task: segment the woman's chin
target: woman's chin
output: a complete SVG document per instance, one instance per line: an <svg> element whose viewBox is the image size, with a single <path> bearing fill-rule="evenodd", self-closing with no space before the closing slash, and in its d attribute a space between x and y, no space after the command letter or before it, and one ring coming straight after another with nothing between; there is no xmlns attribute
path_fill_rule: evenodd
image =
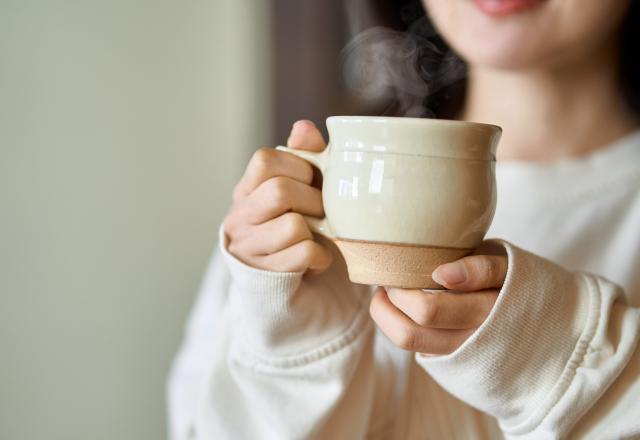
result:
<svg viewBox="0 0 640 440"><path fill-rule="evenodd" d="M632 0L603 1L559 0L423 0L432 21L440 33L462 58L473 66L484 66L505 69L545 68L545 64L555 65L565 62L573 62L576 58L576 53L589 54L603 45L619 26Z"/></svg>
<svg viewBox="0 0 640 440"><path fill-rule="evenodd" d="M464 5L468 7L457 11L458 15L440 16L434 16L437 27L442 28L441 33L456 52L466 61L473 65L477 65L508 69L520 69L532 66L544 59L549 50L553 49L557 42L555 38L550 40L546 35L553 32L548 21L542 20L539 12L524 14L509 18L497 20L486 16L473 9L473 5Z"/></svg>
<svg viewBox="0 0 640 440"><path fill-rule="evenodd" d="M495 40L491 41L474 39L469 39L472 41L462 42L454 47L457 53L473 67L482 67L507 70L521 70L529 68L539 68L550 59L550 55L530 44L517 42L513 40L501 42Z"/></svg>

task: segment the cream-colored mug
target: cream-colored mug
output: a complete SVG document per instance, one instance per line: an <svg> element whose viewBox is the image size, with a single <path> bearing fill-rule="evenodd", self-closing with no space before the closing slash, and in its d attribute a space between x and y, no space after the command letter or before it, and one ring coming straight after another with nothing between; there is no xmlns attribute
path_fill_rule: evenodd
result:
<svg viewBox="0 0 640 440"><path fill-rule="evenodd" d="M306 217L311 229L335 242L346 260L350 280L356 283L413 288L437 289L442 287L433 281L431 273L439 265L468 255L480 244L492 220L496 202L495 167L495 152L502 130L497 126L468 122L428 119L383 117L336 116L326 119L330 139L326 149L320 153L277 147L305 159L318 168L323 175L322 196L326 217L322 219Z"/></svg>

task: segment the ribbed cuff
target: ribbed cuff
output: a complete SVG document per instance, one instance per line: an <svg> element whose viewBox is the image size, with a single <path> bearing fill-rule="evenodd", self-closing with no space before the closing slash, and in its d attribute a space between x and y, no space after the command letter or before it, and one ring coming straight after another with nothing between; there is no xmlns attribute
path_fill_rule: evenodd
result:
<svg viewBox="0 0 640 440"><path fill-rule="evenodd" d="M243 320L242 326L249 343L257 350L271 353L278 344L279 330L290 317L290 298L300 286L303 272L275 272L254 268L240 261L227 250L228 240L222 225L219 230L219 241L224 260L229 269L232 279L232 300L235 304L236 316Z"/></svg>
<svg viewBox="0 0 640 440"><path fill-rule="evenodd" d="M234 281L236 285L253 296L258 296L257 300L270 304L269 309L279 309L284 312L288 309L286 300L287 296L297 289L302 278L303 272L275 272L254 268L242 262L227 251L228 239L225 233L223 226L220 226L219 233L219 239L220 249Z"/></svg>
<svg viewBox="0 0 640 440"><path fill-rule="evenodd" d="M238 342L248 345L246 352L253 352L258 362L282 365L292 365L314 360L350 344L366 329L368 321L368 290L363 286L357 287L348 281L345 273L337 273L341 269L334 265L322 274L303 278L303 272L274 272L253 268L235 258L227 249L227 238L221 226L219 243L224 260L231 273L231 311L241 322L237 327Z"/></svg>
<svg viewBox="0 0 640 440"><path fill-rule="evenodd" d="M506 242L496 241L505 248L510 263L505 282L491 313L478 330L460 347L450 355L431 357L416 355L417 362L439 383L452 394L469 404L497 418L504 431L533 429L549 411L566 390L583 358L597 322L598 313L596 295L587 276L571 273L549 261L522 250Z"/></svg>

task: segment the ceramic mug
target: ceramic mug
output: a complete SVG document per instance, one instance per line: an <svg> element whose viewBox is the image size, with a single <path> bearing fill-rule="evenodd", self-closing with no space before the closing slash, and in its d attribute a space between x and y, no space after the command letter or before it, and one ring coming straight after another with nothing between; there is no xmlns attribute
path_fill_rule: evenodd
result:
<svg viewBox="0 0 640 440"><path fill-rule="evenodd" d="M347 116L335 116L326 119L330 139L326 149L320 153L277 147L305 159L318 168L323 176L322 196L326 217L322 219L307 217L307 221L314 232L324 235L335 243L345 258L350 280L356 283L412 288L438 289L442 287L433 281L431 273L438 266L470 254L481 242L492 221L496 203L495 166L495 152L502 128L492 125L458 121L410 118Z"/></svg>

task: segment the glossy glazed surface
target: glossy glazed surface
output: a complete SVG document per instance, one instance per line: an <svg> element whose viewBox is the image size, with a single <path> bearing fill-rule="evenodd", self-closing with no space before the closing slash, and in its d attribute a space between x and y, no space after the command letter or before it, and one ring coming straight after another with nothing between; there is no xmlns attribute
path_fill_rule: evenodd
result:
<svg viewBox="0 0 640 440"><path fill-rule="evenodd" d="M405 118L357 117L332 117L327 120L330 137L329 147L322 153L314 153L277 147L307 159L323 172L323 201L327 217L322 220L309 219L312 229L330 237L371 242L406 244L452 248L475 248L482 240L492 220L496 203L495 164L495 151L501 132L500 128L491 125L452 121Z"/></svg>
<svg viewBox="0 0 640 440"><path fill-rule="evenodd" d="M482 240L492 220L496 200L494 176L494 162L389 154L336 151L329 155L323 189L323 200L329 226L335 236L355 240L465 248L473 248Z"/></svg>

